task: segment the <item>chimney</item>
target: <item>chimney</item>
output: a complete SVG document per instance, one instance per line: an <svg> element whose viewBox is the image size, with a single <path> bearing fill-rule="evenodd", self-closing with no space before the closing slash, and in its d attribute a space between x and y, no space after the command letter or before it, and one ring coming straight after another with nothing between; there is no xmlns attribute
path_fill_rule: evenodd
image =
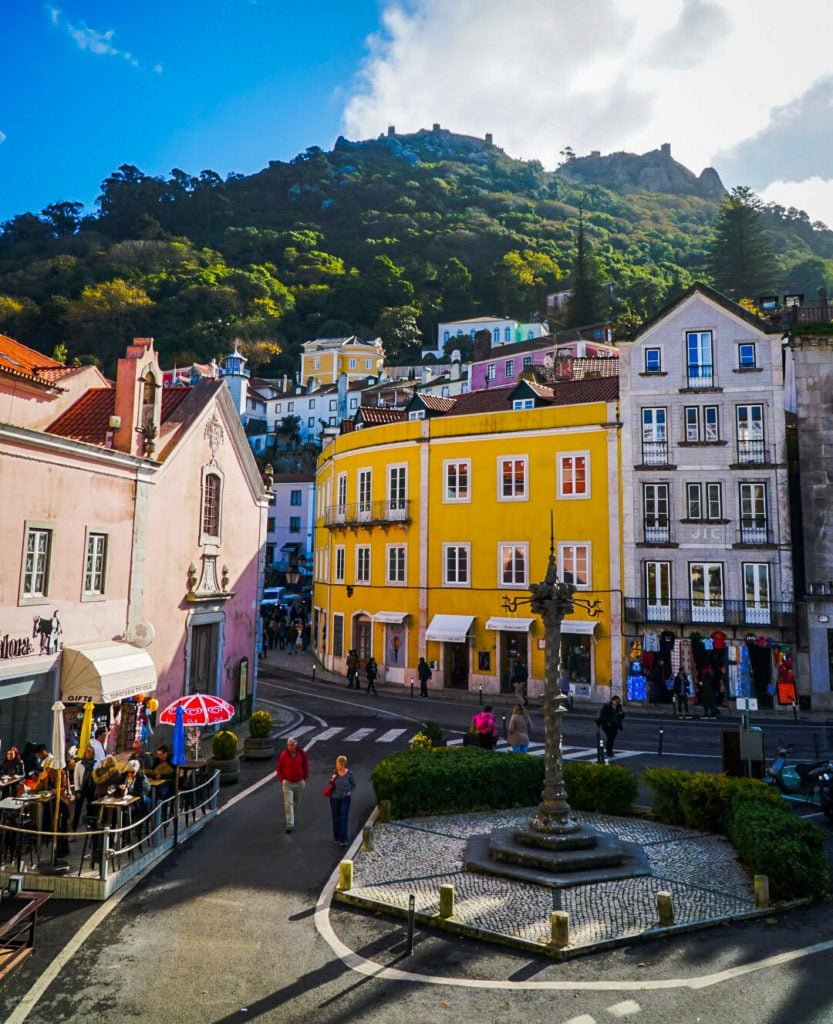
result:
<svg viewBox="0 0 833 1024"><path fill-rule="evenodd" d="M455 382L461 380L461 354L459 350L454 350L451 355L450 380Z"/></svg>
<svg viewBox="0 0 833 1024"><path fill-rule="evenodd" d="M288 376L284 373L282 380L282 386L281 390L285 393L287 392L288 384Z"/></svg>
<svg viewBox="0 0 833 1024"><path fill-rule="evenodd" d="M394 125L389 125L387 129L387 135L388 137L392 137L396 134Z"/></svg>
<svg viewBox="0 0 833 1024"><path fill-rule="evenodd" d="M486 133L485 136L485 140L486 144L491 145L493 144L493 134L491 133Z"/></svg>
<svg viewBox="0 0 833 1024"><path fill-rule="evenodd" d="M113 448L137 456L149 455L152 451L161 420L162 374L151 338L135 338L127 348L125 357L118 359L116 382L114 415L110 421L110 429L114 429ZM148 428L146 433L139 433L142 427Z"/></svg>

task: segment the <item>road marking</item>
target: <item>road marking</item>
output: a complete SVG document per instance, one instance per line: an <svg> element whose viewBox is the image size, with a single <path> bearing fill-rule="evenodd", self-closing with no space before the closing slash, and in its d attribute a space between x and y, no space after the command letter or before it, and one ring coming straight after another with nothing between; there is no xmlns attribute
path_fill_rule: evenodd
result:
<svg viewBox="0 0 833 1024"><path fill-rule="evenodd" d="M569 1019L565 1024L597 1024L596 1019L588 1014L583 1014Z"/></svg>
<svg viewBox="0 0 833 1024"><path fill-rule="evenodd" d="M288 730L288 735L296 739L312 731L318 727L316 725L308 724Z"/></svg>
<svg viewBox="0 0 833 1024"><path fill-rule="evenodd" d="M627 1000L622 1002L612 1005L607 1008L607 1012L613 1016L619 1018L633 1015L642 1011L639 1004L632 1000Z"/></svg>
<svg viewBox="0 0 833 1024"><path fill-rule="evenodd" d="M376 730L372 728L362 728L357 730L350 735L344 738L344 742L358 742L364 739Z"/></svg>
<svg viewBox="0 0 833 1024"><path fill-rule="evenodd" d="M578 760L590 758L596 758L598 755L598 750L594 747L590 747L571 751L567 753L563 753L563 760Z"/></svg>
<svg viewBox="0 0 833 1024"><path fill-rule="evenodd" d="M833 949L833 939L713 973L685 978L655 979L626 979L590 981L567 980L549 981L515 981L504 979L453 978L415 973L385 966L362 956L350 948L336 935L329 918L333 894L339 881L339 865L337 865L320 893L315 909L314 920L317 931L347 968L368 978L444 987L495 990L505 994L510 991L605 991L617 993L686 989L699 990L715 986L746 975L773 968ZM359 831L343 858L353 860L362 843L362 831ZM375 820L375 810L366 824L371 826ZM597 1024L592 1018L586 1018L586 1024Z"/></svg>
<svg viewBox="0 0 833 1024"><path fill-rule="evenodd" d="M344 731L344 727L330 727L314 737L315 742L321 742L332 738Z"/></svg>
<svg viewBox="0 0 833 1024"><path fill-rule="evenodd" d="M405 729L391 729L386 732L377 738L376 742L383 743L388 743L392 742L405 732ZM456 743L458 741L449 741L449 746L452 742Z"/></svg>
<svg viewBox="0 0 833 1024"><path fill-rule="evenodd" d="M327 724L324 720L315 715L308 712L300 712L293 708L289 708L284 704L264 698L258 695L256 701L257 704L266 704L273 707L277 707L297 715L299 721L306 717L314 720L323 727Z"/></svg>

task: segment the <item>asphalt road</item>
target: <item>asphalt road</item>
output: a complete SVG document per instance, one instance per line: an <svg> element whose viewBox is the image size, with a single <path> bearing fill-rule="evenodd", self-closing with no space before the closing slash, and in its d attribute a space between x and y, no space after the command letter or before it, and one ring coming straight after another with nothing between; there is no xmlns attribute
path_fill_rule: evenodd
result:
<svg viewBox="0 0 833 1024"><path fill-rule="evenodd" d="M550 1024L600 1024L615 1021L726 1024L830 1024L833 1019L833 939L828 902L766 921L715 928L662 943L638 944L564 965L458 938L418 930L413 955L406 958L402 922L340 908L314 907L342 852L332 844L328 804L320 794L335 755L345 752L359 781L350 818L354 834L372 809L369 771L383 753L402 748L427 716L462 734L476 705L433 699L359 695L333 684L314 683L291 667L261 684L261 697L291 714L285 733L304 731L313 770L296 831L287 836L270 764L246 765L242 784L224 791L224 800L262 779L270 780L231 805L197 837L155 868L105 915L36 1001L24 998L74 933L102 912L98 906L53 903L40 928L38 952L6 983L0 1007L6 1020L21 1023L166 1021L172 1024L223 1024L237 1021L396 1024L422 1019L490 1023L541 1019ZM656 758L657 720L629 718L621 746L634 768L655 762L715 771L719 766L719 724L663 721L666 753ZM579 751L592 747L596 730L591 715L565 716L565 745ZM832 946L808 955L796 954L820 943ZM796 737L807 743L807 727L797 726Z"/></svg>

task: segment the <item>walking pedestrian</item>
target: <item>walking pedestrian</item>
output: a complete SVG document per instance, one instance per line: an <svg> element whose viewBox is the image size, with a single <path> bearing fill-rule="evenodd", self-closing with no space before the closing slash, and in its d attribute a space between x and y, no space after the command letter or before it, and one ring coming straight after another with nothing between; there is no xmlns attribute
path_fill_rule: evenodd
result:
<svg viewBox="0 0 833 1024"><path fill-rule="evenodd" d="M288 737L285 750L279 755L276 765L276 774L281 784L285 816L286 832L291 833L295 828L297 813L309 774L309 761L303 748L299 747L294 737Z"/></svg>
<svg viewBox="0 0 833 1024"><path fill-rule="evenodd" d="M707 666L702 676L701 700L704 711L704 718L716 718L716 684L714 674L711 666Z"/></svg>
<svg viewBox="0 0 833 1024"><path fill-rule="evenodd" d="M354 688L359 689L359 680L358 676L359 664L358 656L356 651L352 649L348 652L346 663L347 669L348 689Z"/></svg>
<svg viewBox="0 0 833 1024"><path fill-rule="evenodd" d="M295 653L300 655L304 649L302 631L298 626L295 639Z"/></svg>
<svg viewBox="0 0 833 1024"><path fill-rule="evenodd" d="M428 697L428 680L432 678L432 670L423 657L419 657L417 672L420 684L420 697Z"/></svg>
<svg viewBox="0 0 833 1024"><path fill-rule="evenodd" d="M378 696L375 685L375 681L378 675L378 666L376 660L371 656L366 663L365 670L367 681L367 694L373 693L374 695Z"/></svg>
<svg viewBox="0 0 833 1024"><path fill-rule="evenodd" d="M329 782L333 787L330 798L334 843L343 847L347 846L349 812L352 794L356 785L355 779L352 772L347 768L347 758L342 755L336 758L335 769Z"/></svg>
<svg viewBox="0 0 833 1024"><path fill-rule="evenodd" d="M528 715L522 703L516 703L513 707L508 727L507 742L515 752L524 754L528 752L531 730L531 723Z"/></svg>
<svg viewBox="0 0 833 1024"><path fill-rule="evenodd" d="M513 676L513 687L516 698L522 702L524 706L528 706L527 690L528 676L528 670L523 658L519 657L514 669Z"/></svg>
<svg viewBox="0 0 833 1024"><path fill-rule="evenodd" d="M613 695L611 700L603 705L596 720L596 724L604 733L606 738L605 745L605 754L607 759L614 757L614 744L617 734L623 729L624 711L621 706L621 701L618 695Z"/></svg>
<svg viewBox="0 0 833 1024"><path fill-rule="evenodd" d="M686 718L690 717L688 694L689 682L685 673L680 669L674 677L673 684L673 694L677 704L678 713Z"/></svg>
<svg viewBox="0 0 833 1024"><path fill-rule="evenodd" d="M278 625L276 632L278 648L281 651L285 650L286 644L286 627L285 623L282 619Z"/></svg>

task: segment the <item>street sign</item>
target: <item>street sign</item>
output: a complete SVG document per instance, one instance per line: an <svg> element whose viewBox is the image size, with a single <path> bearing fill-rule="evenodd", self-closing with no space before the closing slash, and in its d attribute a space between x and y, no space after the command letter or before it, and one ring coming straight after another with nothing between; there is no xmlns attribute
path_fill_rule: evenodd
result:
<svg viewBox="0 0 833 1024"><path fill-rule="evenodd" d="M757 698L737 698L736 704L737 710L758 711L758 703Z"/></svg>

